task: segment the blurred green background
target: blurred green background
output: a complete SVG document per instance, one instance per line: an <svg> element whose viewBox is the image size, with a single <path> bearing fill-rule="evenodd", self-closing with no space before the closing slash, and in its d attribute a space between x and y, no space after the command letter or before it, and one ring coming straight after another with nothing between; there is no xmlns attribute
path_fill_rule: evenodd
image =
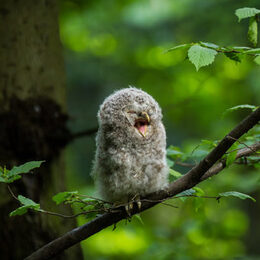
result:
<svg viewBox="0 0 260 260"><path fill-rule="evenodd" d="M241 111L222 117L223 113L226 109L239 104L260 105L260 68L249 58L238 64L219 54L213 65L203 68L197 73L195 68L186 58L186 54L182 51L163 53L169 48L179 44L200 41L211 42L225 46L248 46L247 35L248 19L239 22L234 13L235 9L243 7L253 7L260 8L259 0L244 1L236 0L123 0L119 1L113 0L73 1L60 1L60 35L64 49L67 77L67 92L68 110L71 118L69 127L75 132L96 127L97 123L96 115L99 106L106 96L118 89L133 85L146 91L154 97L162 107L167 135L167 144L181 147L185 151L191 151L199 144L201 139L219 140L231 130L249 111ZM175 259L179 260L202 259L260 259L260 204L249 200L243 201L233 198L227 198L220 201L188 199L184 201L173 200L178 209L160 205L142 214L143 224L133 217L132 223L121 222L114 232L111 226L82 243L85 259ZM85 194L96 196L93 181L89 175L95 151L95 136L89 136L77 140L66 149L68 190L79 190ZM199 185L207 195L215 195L221 192L235 190L250 194L260 201L260 176L256 169L239 165L231 167L215 177ZM178 167L177 170L185 173L189 168ZM77 223L82 224L88 220L80 218Z"/></svg>

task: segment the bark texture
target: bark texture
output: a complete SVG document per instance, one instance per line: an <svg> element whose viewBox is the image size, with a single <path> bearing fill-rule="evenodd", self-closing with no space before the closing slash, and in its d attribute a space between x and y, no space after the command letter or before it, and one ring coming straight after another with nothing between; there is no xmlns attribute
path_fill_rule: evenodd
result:
<svg viewBox="0 0 260 260"><path fill-rule="evenodd" d="M0 87L0 165L9 167L32 160L46 160L44 166L35 174L24 177L11 187L16 194L21 194L41 203L44 208L51 210L51 205L46 204L46 201L51 201L51 196L57 192L65 190L65 167L61 150L65 143L68 132L66 127L65 100L65 75L61 44L59 39L58 18L58 9L57 2L53 0L0 0L0 7ZM24 216L9 218L8 214L18 206L17 202L13 200L7 190L6 185L0 183L0 251L1 259L22 259L43 245L71 229L76 224L71 220L62 220L54 217L31 213ZM78 245L72 250L64 253L57 259L81 259L82 256ZM60 209L65 214L70 214L66 210Z"/></svg>

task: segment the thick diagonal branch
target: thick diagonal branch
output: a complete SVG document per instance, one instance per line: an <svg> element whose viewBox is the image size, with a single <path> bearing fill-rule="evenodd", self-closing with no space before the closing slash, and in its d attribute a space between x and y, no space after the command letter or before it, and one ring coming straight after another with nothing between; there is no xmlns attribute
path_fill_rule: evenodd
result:
<svg viewBox="0 0 260 260"><path fill-rule="evenodd" d="M159 203L158 201L174 196L181 192L191 188L212 175L214 172L210 173L209 169L219 160L232 145L232 144L255 125L260 121L260 108L259 108L253 112L241 122L227 135L220 142L199 164L194 167L185 175L176 181L170 184L168 189L157 193L151 194L146 197L147 201L143 202L141 210L135 209L133 210L133 214L143 211L150 208ZM75 229L74 229L46 245L41 248L25 259L27 260L38 259L49 259L57 255L64 250L89 237L107 227L127 217L126 213L123 209L119 212L102 214L104 215L96 218L90 222ZM225 167L224 163L215 173L220 171Z"/></svg>

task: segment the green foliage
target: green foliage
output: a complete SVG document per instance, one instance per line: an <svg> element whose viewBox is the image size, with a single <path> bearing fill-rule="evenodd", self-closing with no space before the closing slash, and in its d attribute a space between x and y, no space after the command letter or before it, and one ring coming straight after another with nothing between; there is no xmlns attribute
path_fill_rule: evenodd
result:
<svg viewBox="0 0 260 260"><path fill-rule="evenodd" d="M182 158L183 154L183 152L181 152L181 149L179 147L173 146L172 145L168 147L167 150L167 156L174 160L176 160Z"/></svg>
<svg viewBox="0 0 260 260"><path fill-rule="evenodd" d="M223 115L225 115L231 112L241 109L249 109L253 111L258 108L257 107L257 106L245 104L241 105L238 105L230 108L225 111Z"/></svg>
<svg viewBox="0 0 260 260"><path fill-rule="evenodd" d="M78 191L74 191L72 192L64 191L66 192L61 192L57 194L52 197L53 201L58 205L62 203L72 203L76 200L77 196L76 196L78 193Z"/></svg>
<svg viewBox="0 0 260 260"><path fill-rule="evenodd" d="M133 217L137 219L143 226L144 224L143 220L140 214L135 214Z"/></svg>
<svg viewBox="0 0 260 260"><path fill-rule="evenodd" d="M246 7L244 8L240 8L235 11L235 14L238 18L239 22L243 19L252 17L260 13L260 10L255 8L250 8Z"/></svg>
<svg viewBox="0 0 260 260"><path fill-rule="evenodd" d="M223 53L226 57L236 62L240 62L245 55L249 55L257 58L259 54L259 48L252 48L240 46L241 47L221 47L217 45L212 43L202 42L197 42L199 43L185 44L176 46L167 50L166 52L174 51L180 49L187 49L188 46L192 46L188 50L188 57L191 63L193 63L197 71L202 67L212 64L215 60L215 56L219 53ZM249 33L251 42L256 46L257 36L257 32L256 27L252 25L249 29ZM257 65L259 63L256 61Z"/></svg>
<svg viewBox="0 0 260 260"><path fill-rule="evenodd" d="M193 45L188 51L188 55L189 59L195 66L197 71L202 67L210 64L213 63L214 60L217 53L218 52L210 48L206 48L199 45Z"/></svg>
<svg viewBox="0 0 260 260"><path fill-rule="evenodd" d="M181 44L183 45L179 45L171 48L165 51L168 52L179 50L190 48L193 44Z"/></svg>
<svg viewBox="0 0 260 260"><path fill-rule="evenodd" d="M253 44L254 48L257 44L258 38L258 29L257 18L255 17L251 17L249 22L248 37L249 41Z"/></svg>
<svg viewBox="0 0 260 260"><path fill-rule="evenodd" d="M226 166L228 167L236 160L236 156L238 151L238 148L237 150L239 143L237 142L235 142L231 147L229 150L231 151L229 152L228 153L226 159Z"/></svg>
<svg viewBox="0 0 260 260"><path fill-rule="evenodd" d="M170 182L174 181L181 177L183 175L181 173L172 169L170 169L169 172L169 178Z"/></svg>
<svg viewBox="0 0 260 260"><path fill-rule="evenodd" d="M31 209L37 211L41 211L40 206L40 204L38 204L33 201L32 200L21 195L20 196L19 194L18 199L22 205L22 206L13 211L9 214L10 217L18 215L22 215L26 213L27 213L28 209Z"/></svg>
<svg viewBox="0 0 260 260"><path fill-rule="evenodd" d="M220 193L219 196L222 197L228 197L233 196L231 197L236 197L243 200L248 199L250 199L255 202L257 201L252 197L249 195L235 191L230 191L228 192Z"/></svg>
<svg viewBox="0 0 260 260"><path fill-rule="evenodd" d="M193 63L197 71L203 66L207 66L213 63L215 59L215 57L218 53L222 53L228 58L236 62L241 62L241 60L245 54L249 55L253 55L255 57L254 61L259 65L258 53L259 55L259 48L240 47L221 47L213 43L201 42L196 43L184 44L170 48L166 52L176 51L182 49L186 50L188 47L188 57L191 63ZM237 9L235 13L240 20L246 18L250 18L248 32L248 38L251 43L256 47L258 38L258 18L257 16L260 12L260 10L253 8L241 8Z"/></svg>
<svg viewBox="0 0 260 260"><path fill-rule="evenodd" d="M260 64L260 55L258 55L254 60L259 66Z"/></svg>
<svg viewBox="0 0 260 260"><path fill-rule="evenodd" d="M39 168L40 166L44 161L31 161L22 165L13 167L11 170L7 170L6 167L0 169L0 182L9 183L11 183L21 178L21 174L29 173L32 170L36 168Z"/></svg>

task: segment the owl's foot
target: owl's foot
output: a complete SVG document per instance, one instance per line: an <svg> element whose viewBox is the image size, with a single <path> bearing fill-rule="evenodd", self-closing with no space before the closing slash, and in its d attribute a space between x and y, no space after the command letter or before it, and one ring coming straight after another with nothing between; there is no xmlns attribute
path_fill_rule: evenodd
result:
<svg viewBox="0 0 260 260"><path fill-rule="evenodd" d="M135 202L131 201L129 202L125 205L125 209L128 216L131 217L131 211L132 211L134 207L134 203Z"/></svg>
<svg viewBox="0 0 260 260"><path fill-rule="evenodd" d="M140 195L136 195L134 198L135 201L137 205L139 212L141 210L142 202L141 204L141 199Z"/></svg>
<svg viewBox="0 0 260 260"><path fill-rule="evenodd" d="M140 199L141 199L140 196L141 195L136 195L132 198L131 198L125 206L125 209L128 215L129 216L133 215L131 213L134 208L135 204L135 202L139 211L141 210L141 206L142 206Z"/></svg>

